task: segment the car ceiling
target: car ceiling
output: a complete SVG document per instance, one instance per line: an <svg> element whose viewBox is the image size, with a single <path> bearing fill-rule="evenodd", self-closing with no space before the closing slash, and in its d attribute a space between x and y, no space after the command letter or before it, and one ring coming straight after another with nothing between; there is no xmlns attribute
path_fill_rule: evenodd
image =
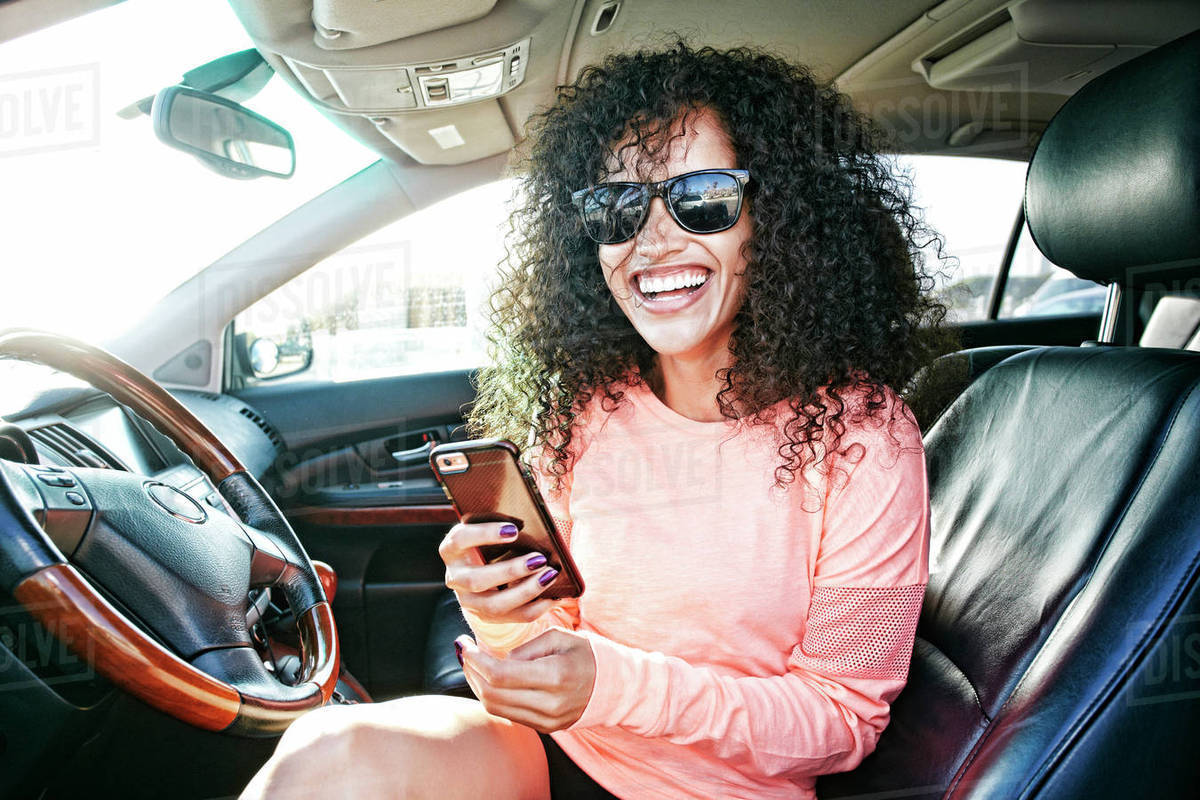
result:
<svg viewBox="0 0 1200 800"><path fill-rule="evenodd" d="M893 0L766 0L762 2L647 0L229 0L262 55L289 84L352 135L396 164L458 165L509 151L521 140L524 119L552 100L554 88L609 53L668 43L676 33L693 43L722 47L751 44L810 65L820 78L833 80L890 133L897 151L1027 158L1046 122L1073 91L1108 68L1200 27L1200 4L1190 0ZM515 53L522 62L523 80L497 97L441 108L407 108L392 99L408 88L424 103L415 70L448 62L458 69L476 58L502 58L507 67ZM112 0L11 0L0 3L0 28L6 38L103 6ZM447 141L435 133L451 126L454 134Z"/></svg>

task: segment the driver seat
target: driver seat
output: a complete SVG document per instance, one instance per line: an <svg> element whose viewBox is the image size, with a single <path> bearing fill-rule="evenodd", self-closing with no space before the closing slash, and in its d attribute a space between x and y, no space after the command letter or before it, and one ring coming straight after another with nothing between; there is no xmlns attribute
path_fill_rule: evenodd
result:
<svg viewBox="0 0 1200 800"><path fill-rule="evenodd" d="M937 418L925 435L932 529L930 574L907 686L895 702L876 750L851 772L821 778L819 797L973 798L1194 797L1200 777L1200 462L1200 352L1101 343L1082 347L1035 347L1008 355L984 371ZM1200 275L1200 40L1198 31L1101 75L1071 97L1048 126L1029 166L1025 202L1031 233L1047 258L1081 277L1113 285L1100 337L1118 327L1116 297L1132 308L1145 291L1177 290Z"/></svg>

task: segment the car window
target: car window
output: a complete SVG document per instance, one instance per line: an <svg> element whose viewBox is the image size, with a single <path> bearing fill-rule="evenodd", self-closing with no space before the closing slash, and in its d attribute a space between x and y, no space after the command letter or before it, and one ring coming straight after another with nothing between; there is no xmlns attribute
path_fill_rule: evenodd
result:
<svg viewBox="0 0 1200 800"><path fill-rule="evenodd" d="M129 0L0 44L0 257L4 265L0 326L33 326L98 342L126 331L172 289L280 217L378 159L378 155L355 140L275 75L259 93L241 100L248 108L287 127L298 151L295 174L289 179L234 180L211 170L193 156L159 143L149 117L135 105L204 63L254 46L229 4L198 0Z"/></svg>
<svg viewBox="0 0 1200 800"><path fill-rule="evenodd" d="M986 319L990 293L1003 261L1004 254L1022 198L1026 166L1023 162L963 156L896 156L896 168L913 180L914 204L924 215L925 221L943 237L945 245L940 257L934 246L924 248L927 267L936 277L935 291L949 307L951 322Z"/></svg>
<svg viewBox="0 0 1200 800"><path fill-rule="evenodd" d="M234 320L235 358L241 357L259 378L274 380L317 380L344 381L482 366L486 358L486 303L501 261L513 183L507 179L470 190L403 218L327 258L239 314Z"/></svg>
<svg viewBox="0 0 1200 800"><path fill-rule="evenodd" d="M1094 282L1076 277L1071 273L1052 264L1037 248L1026 224L1022 230L1015 250L998 316L1002 318L1032 317L1065 314L1096 315L1102 312L1107 291L1105 287Z"/></svg>
<svg viewBox="0 0 1200 800"><path fill-rule="evenodd" d="M239 314L232 324L244 371L269 380L320 380L343 381L481 366L486 361L485 303L503 253L503 239L513 182L501 181L466 192L387 226L323 261ZM1022 195L1025 170L1024 163L982 158L939 156L896 156L894 165L913 180L915 205L946 243L941 253L929 246L925 253L930 269L937 274L937 290L957 321L983 319ZM1014 297L1041 268L1031 265L1008 288ZM1081 299L1064 295L1060 304L1074 308ZM266 364L254 343L261 339L268 349Z"/></svg>

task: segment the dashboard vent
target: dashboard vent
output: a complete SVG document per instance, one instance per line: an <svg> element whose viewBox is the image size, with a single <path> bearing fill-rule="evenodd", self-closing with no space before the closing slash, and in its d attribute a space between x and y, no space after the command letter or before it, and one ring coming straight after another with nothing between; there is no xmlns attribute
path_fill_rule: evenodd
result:
<svg viewBox="0 0 1200 800"><path fill-rule="evenodd" d="M249 419L260 428L278 450L284 450L284 445L283 440L274 428L262 417L249 408L244 406L240 410L241 414Z"/></svg>
<svg viewBox="0 0 1200 800"><path fill-rule="evenodd" d="M66 425L56 423L30 430L29 435L35 442L44 446L73 466L126 470L121 462L82 434Z"/></svg>

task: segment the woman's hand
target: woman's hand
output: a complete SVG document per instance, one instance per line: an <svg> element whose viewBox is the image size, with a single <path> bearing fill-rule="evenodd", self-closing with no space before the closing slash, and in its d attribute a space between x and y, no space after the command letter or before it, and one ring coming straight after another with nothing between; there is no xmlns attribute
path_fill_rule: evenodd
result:
<svg viewBox="0 0 1200 800"><path fill-rule="evenodd" d="M596 676L595 662L590 642L579 634L558 629L551 629L513 650L506 659L498 659L482 651L469 636L461 636L455 641L468 683L487 711L544 733L567 728L581 717L590 699Z"/></svg>
<svg viewBox="0 0 1200 800"><path fill-rule="evenodd" d="M456 595L461 606L487 622L530 622L552 608L553 600L537 598L559 573L548 565L544 554L533 552L485 565L477 548L484 545L508 544L517 536L517 528L510 523L458 523L451 529L439 545L439 553L446 566L445 583ZM503 590L496 587L508 584Z"/></svg>

